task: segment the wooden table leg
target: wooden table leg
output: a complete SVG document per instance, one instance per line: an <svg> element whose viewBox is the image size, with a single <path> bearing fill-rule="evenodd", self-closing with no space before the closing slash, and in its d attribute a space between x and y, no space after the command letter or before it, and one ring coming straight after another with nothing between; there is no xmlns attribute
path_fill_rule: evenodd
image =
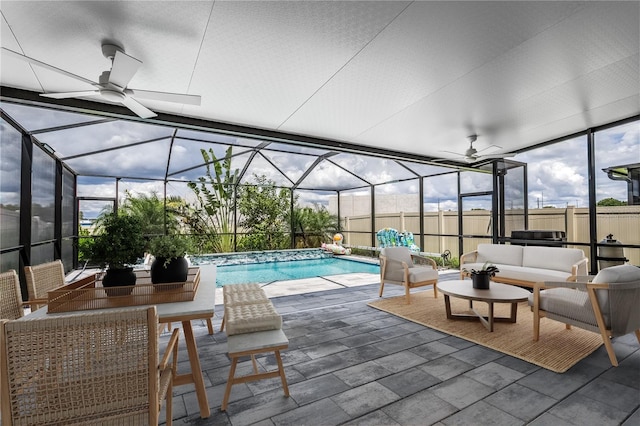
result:
<svg viewBox="0 0 640 426"><path fill-rule="evenodd" d="M195 388L201 414L201 418L208 418L210 415L210 411L201 367L198 353L193 333L192 326L190 321L184 321L182 322L186 345L188 353L191 370L191 375Z"/></svg>
<svg viewBox="0 0 640 426"><path fill-rule="evenodd" d="M487 302L488 306L488 314L485 318L479 311L472 307L472 312L476 315L469 315L459 314L453 315L453 319L478 319L481 323L489 332L493 332L493 324L494 320L493 315L493 304Z"/></svg>
<svg viewBox="0 0 640 426"><path fill-rule="evenodd" d="M450 296L448 295L444 295L445 300L445 304L446 314L447 319L452 319L451 309L450 300Z"/></svg>
<svg viewBox="0 0 640 426"><path fill-rule="evenodd" d="M479 320L486 329L490 332L494 332L494 323L499 322L503 322L516 323L517 302L511 303L511 313L509 317L494 317L494 302L481 301L488 304L488 312L486 316L481 313L472 305L470 299L470 307L473 314L452 313L449 296L445 294L445 306L447 319L458 320Z"/></svg>
<svg viewBox="0 0 640 426"><path fill-rule="evenodd" d="M492 332L493 332L494 328L494 303L488 303L488 313L489 331Z"/></svg>

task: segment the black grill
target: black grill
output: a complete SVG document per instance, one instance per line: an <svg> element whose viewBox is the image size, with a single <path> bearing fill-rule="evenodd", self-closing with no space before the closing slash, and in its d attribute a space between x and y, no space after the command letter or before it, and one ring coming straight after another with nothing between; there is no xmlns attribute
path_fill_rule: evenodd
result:
<svg viewBox="0 0 640 426"><path fill-rule="evenodd" d="M517 245L534 246L546 246L561 247L565 246L566 239L566 235L564 231L552 230L518 230L511 232L511 244Z"/></svg>

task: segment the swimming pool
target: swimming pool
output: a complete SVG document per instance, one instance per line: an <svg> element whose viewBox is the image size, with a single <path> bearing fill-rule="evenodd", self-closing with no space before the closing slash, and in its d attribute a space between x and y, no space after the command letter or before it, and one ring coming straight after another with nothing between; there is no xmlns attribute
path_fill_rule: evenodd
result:
<svg viewBox="0 0 640 426"><path fill-rule="evenodd" d="M351 273L379 273L379 265L375 264L333 257L329 258L270 262L262 263L252 263L229 265L217 265L216 282L218 288L228 284L249 283L268 283L276 281L290 280Z"/></svg>
<svg viewBox="0 0 640 426"><path fill-rule="evenodd" d="M216 265L216 284L218 288L227 284L250 283L270 283L276 281L281 281L353 273L370 273L379 274L379 265L374 261L359 260L351 258L338 257L320 248L312 249L293 249L198 255L189 258L191 265L199 266L204 270Z"/></svg>

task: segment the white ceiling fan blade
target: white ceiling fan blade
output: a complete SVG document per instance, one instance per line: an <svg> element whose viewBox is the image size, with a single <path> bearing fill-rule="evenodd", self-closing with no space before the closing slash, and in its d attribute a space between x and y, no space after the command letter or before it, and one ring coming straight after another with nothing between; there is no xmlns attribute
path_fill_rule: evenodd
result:
<svg viewBox="0 0 640 426"><path fill-rule="evenodd" d="M69 77L86 83L95 86L99 87L99 84L95 82L85 78L53 66L11 50L3 47L2 50L3 54L6 54L15 58L17 58L33 64Z"/></svg>
<svg viewBox="0 0 640 426"><path fill-rule="evenodd" d="M462 157L466 154L454 152L451 151L441 150L439 152L447 153L452 154L453 154L459 157Z"/></svg>
<svg viewBox="0 0 640 426"><path fill-rule="evenodd" d="M485 151L489 149L502 149L502 147L495 145L490 145L477 151L478 154Z"/></svg>
<svg viewBox="0 0 640 426"><path fill-rule="evenodd" d="M138 70L142 63L141 61L126 54L120 51L116 51L110 73L109 82L119 87L124 89Z"/></svg>
<svg viewBox="0 0 640 426"><path fill-rule="evenodd" d="M483 155L480 157L485 158L500 158L513 157L517 154L513 153L505 153L503 154L497 154Z"/></svg>
<svg viewBox="0 0 640 426"><path fill-rule="evenodd" d="M201 96L197 95L182 94L165 92L151 91L131 89L124 90L128 95L143 99L158 101L178 103L199 106L201 103Z"/></svg>
<svg viewBox="0 0 640 426"><path fill-rule="evenodd" d="M40 94L40 96L49 98L60 99L72 98L79 97L97 95L100 93L99 90L94 90L92 91L78 91L68 92L46 93Z"/></svg>
<svg viewBox="0 0 640 426"><path fill-rule="evenodd" d="M141 118L152 118L158 115L144 106L131 97L125 95L124 99L122 100L122 104L128 108Z"/></svg>

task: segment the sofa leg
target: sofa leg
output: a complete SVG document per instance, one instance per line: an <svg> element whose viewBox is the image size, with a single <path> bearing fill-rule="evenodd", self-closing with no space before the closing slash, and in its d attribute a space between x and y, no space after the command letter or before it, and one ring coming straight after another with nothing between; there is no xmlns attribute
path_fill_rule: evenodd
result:
<svg viewBox="0 0 640 426"><path fill-rule="evenodd" d="M410 290L409 286L405 286L405 288L407 304L410 304Z"/></svg>
<svg viewBox="0 0 640 426"><path fill-rule="evenodd" d="M533 329L533 341L538 341L539 339L540 318L540 315L538 310L534 310Z"/></svg>
<svg viewBox="0 0 640 426"><path fill-rule="evenodd" d="M635 331L635 334L638 341L640 344L640 329L639 329Z"/></svg>
<svg viewBox="0 0 640 426"><path fill-rule="evenodd" d="M379 297L382 297L383 293L384 284L381 280L379 295Z"/></svg>
<svg viewBox="0 0 640 426"><path fill-rule="evenodd" d="M437 283L435 283L433 284L434 298L436 298L437 300L438 296L437 287Z"/></svg>
<svg viewBox="0 0 640 426"><path fill-rule="evenodd" d="M571 330L571 326L572 328L571 324L565 324L566 331L567 330Z"/></svg>

